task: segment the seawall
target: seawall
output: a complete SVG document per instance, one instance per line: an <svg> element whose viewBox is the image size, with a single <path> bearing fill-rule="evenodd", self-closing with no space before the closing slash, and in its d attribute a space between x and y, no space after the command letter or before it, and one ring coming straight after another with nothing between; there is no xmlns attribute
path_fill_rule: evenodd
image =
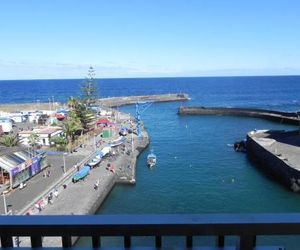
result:
<svg viewBox="0 0 300 250"><path fill-rule="evenodd" d="M181 93L177 93L173 94L168 94L154 95L134 96L119 97L105 98L99 99L98 103L102 106L111 107L115 107L134 104L138 102L165 102L180 101L184 101L189 100L189 96L187 94Z"/></svg>
<svg viewBox="0 0 300 250"><path fill-rule="evenodd" d="M150 95L138 96L130 96L116 97L104 98L98 99L97 104L102 106L109 107L115 107L129 105L134 104L138 102L164 102L181 101L185 101L189 100L188 94L182 93L177 93L173 94ZM67 107L67 103L62 103L56 102L54 103L41 102L37 103L30 103L8 104L0 104L0 111L9 112L14 112L22 110L54 110L58 109L62 107Z"/></svg>
<svg viewBox="0 0 300 250"><path fill-rule="evenodd" d="M275 177L288 188L295 192L300 192L300 136L298 131L291 131L287 132L283 131L278 131L267 130L263 131L252 131L247 134L247 153L250 159L254 161L258 167L262 169Z"/></svg>
<svg viewBox="0 0 300 250"><path fill-rule="evenodd" d="M214 107L180 107L178 111L178 115L223 115L240 116L260 118L288 124L297 125L299 124L299 120L297 116L297 113L293 112L285 112L262 109L242 108L236 108Z"/></svg>

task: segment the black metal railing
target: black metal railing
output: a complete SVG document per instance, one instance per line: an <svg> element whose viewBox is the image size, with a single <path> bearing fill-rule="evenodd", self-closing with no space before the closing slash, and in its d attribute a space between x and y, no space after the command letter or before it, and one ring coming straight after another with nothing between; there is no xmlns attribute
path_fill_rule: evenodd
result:
<svg viewBox="0 0 300 250"><path fill-rule="evenodd" d="M240 239L237 249L241 249L245 250L256 249L256 237L263 235L300 235L300 214L218 214L184 215L179 215L105 215L83 216L78 215L62 216L0 216L0 228L1 246L3 249L13 247L13 237L29 236L31 240L31 248L38 248L43 247L43 237L48 236L56 236L61 237L62 246L66 248L72 247L72 237L77 236L87 236L91 238L93 248L97 248L101 247L101 237L108 236L121 236L124 240L124 248L133 248L131 238L138 236L154 236L153 247L159 248L164 247L162 237L167 236L184 236L186 240L186 248L194 247L193 241L193 237L198 236L216 236L216 249L223 249L226 236L236 236ZM282 249L278 247L274 249Z"/></svg>

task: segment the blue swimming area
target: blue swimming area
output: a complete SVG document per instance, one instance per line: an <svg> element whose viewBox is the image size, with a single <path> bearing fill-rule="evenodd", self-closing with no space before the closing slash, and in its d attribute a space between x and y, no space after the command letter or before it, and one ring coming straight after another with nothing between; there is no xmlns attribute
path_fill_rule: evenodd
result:
<svg viewBox="0 0 300 250"><path fill-rule="evenodd" d="M243 139L249 131L256 129L297 129L297 127L280 124L260 119L224 116L177 116L178 105L241 107L253 107L287 111L297 111L300 106L300 76L279 76L277 77L220 77L186 78L108 79L99 80L99 93L101 97L116 96L158 94L179 92L188 93L191 98L189 102L153 103L141 116L151 139L151 144L139 157L137 165L136 186L116 186L97 213L101 214L117 214L212 213L255 213L300 212L300 199L299 194L294 194L252 164L245 154L234 152L231 146L235 141ZM37 80L33 81L0 81L0 103L33 102L37 101L46 102L53 96L58 101L65 101L69 95L78 96L82 80ZM146 165L146 157L152 148L157 156L157 166L150 170ZM298 239L286 237L290 249L297 249ZM118 109L134 114L135 106L126 106Z"/></svg>

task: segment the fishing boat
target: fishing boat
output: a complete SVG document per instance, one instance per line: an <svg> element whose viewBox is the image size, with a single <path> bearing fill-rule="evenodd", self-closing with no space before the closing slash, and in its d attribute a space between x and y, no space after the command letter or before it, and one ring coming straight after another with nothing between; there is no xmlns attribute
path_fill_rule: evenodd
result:
<svg viewBox="0 0 300 250"><path fill-rule="evenodd" d="M82 168L77 172L75 174L72 179L72 182L75 183L78 181L83 179L89 174L90 170L90 166L85 166Z"/></svg>
<svg viewBox="0 0 300 250"><path fill-rule="evenodd" d="M97 158L95 157L92 161L87 164L88 165L92 168L96 167L97 164L98 166L99 162L100 164L101 158Z"/></svg>
<svg viewBox="0 0 300 250"><path fill-rule="evenodd" d="M152 152L148 154L147 159L147 164L150 168L156 165L156 155L151 151Z"/></svg>

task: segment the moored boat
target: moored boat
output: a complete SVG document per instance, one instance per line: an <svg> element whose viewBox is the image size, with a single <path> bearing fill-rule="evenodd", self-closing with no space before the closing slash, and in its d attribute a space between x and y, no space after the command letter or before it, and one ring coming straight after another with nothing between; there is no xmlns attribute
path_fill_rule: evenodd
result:
<svg viewBox="0 0 300 250"><path fill-rule="evenodd" d="M156 156L152 151L150 152L152 153L148 154L147 159L147 164L150 168L156 165L156 159L157 161Z"/></svg>

